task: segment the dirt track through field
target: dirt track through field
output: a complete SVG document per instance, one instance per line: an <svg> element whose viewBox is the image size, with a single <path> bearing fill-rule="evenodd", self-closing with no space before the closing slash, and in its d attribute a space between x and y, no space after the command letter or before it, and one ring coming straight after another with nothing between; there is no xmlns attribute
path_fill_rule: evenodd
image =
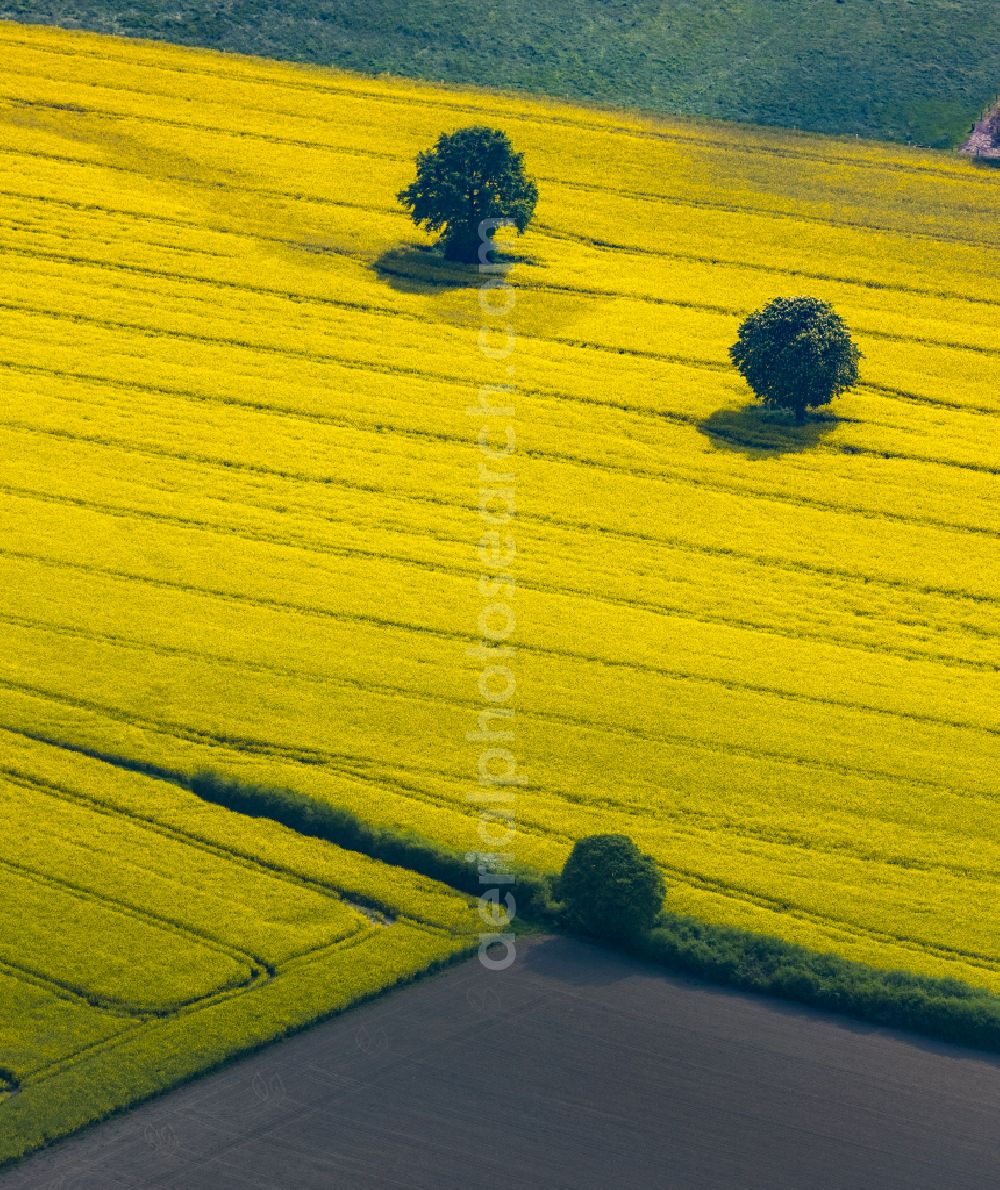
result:
<svg viewBox="0 0 1000 1190"><path fill-rule="evenodd" d="M298 1035L27 1160L0 1179L3 1190L107 1190L130 1187L220 1190L241 1188L463 1190L584 1190L611 1187L669 1190L975 1190L996 1184L1000 1164L1000 1060L667 976L650 968L565 938L525 942L513 969L491 975L475 960Z"/></svg>

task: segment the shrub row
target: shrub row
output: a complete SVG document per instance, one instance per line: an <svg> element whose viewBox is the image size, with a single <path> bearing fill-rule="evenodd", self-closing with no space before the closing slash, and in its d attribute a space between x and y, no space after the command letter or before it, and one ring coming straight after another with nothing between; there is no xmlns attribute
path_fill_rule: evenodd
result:
<svg viewBox="0 0 1000 1190"><path fill-rule="evenodd" d="M1000 1050L1000 998L955 980L941 980L898 971L883 971L833 955L817 953L784 940L662 912L651 931L640 938L619 943L631 952L674 971L681 971L744 990L763 993L886 1026L920 1032L938 1038ZM415 835L370 826L351 812L295 792L247 784L202 771L184 783L204 799L250 816L270 818L292 829L422 874L472 896L484 889L475 863ZM519 916L549 928L567 928L561 906L554 901L552 879L534 869L518 868L515 888Z"/></svg>
<svg viewBox="0 0 1000 1190"><path fill-rule="evenodd" d="M244 783L209 772L200 772L183 782L190 790L205 800L253 817L267 817L304 835L316 837L398 867L406 868L475 897L491 885L489 881L481 879L478 862L469 860L463 855L440 847L416 835L369 825L352 812L293 791ZM519 914L552 924L551 885L547 877L531 868L517 867L514 888Z"/></svg>
<svg viewBox="0 0 1000 1190"><path fill-rule="evenodd" d="M1000 1050L1000 998L956 980L925 977L899 971L883 971L833 955L818 953L778 938L704 923L687 917L663 913L650 933L632 949L653 962L741 989L760 992L882 1025L909 1030L947 1040Z"/></svg>

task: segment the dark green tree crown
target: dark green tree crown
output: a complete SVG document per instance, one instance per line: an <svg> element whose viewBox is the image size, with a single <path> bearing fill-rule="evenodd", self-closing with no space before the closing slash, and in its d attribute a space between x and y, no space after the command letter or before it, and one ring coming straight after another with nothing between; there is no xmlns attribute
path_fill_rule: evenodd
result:
<svg viewBox="0 0 1000 1190"><path fill-rule="evenodd" d="M616 834L586 836L576 842L560 876L557 895L566 902L567 921L576 928L602 938L631 940L640 937L651 928L663 905L665 886L659 868L651 857L642 853L628 836Z"/></svg>
<svg viewBox="0 0 1000 1190"><path fill-rule="evenodd" d="M842 318L826 303L814 297L776 298L746 319L740 328L738 340L730 349L731 359L759 399L768 406L793 410L801 419L806 409L822 405L857 382L860 354Z"/></svg>
<svg viewBox="0 0 1000 1190"><path fill-rule="evenodd" d="M441 135L434 147L417 155L417 178L397 193L398 200L409 209L414 222L432 231L442 231L446 254L459 259L476 260L481 242L480 226L483 221L496 220L508 223L522 233L531 222L538 196L537 186L525 174L522 154L515 152L507 135L501 131L478 124Z"/></svg>

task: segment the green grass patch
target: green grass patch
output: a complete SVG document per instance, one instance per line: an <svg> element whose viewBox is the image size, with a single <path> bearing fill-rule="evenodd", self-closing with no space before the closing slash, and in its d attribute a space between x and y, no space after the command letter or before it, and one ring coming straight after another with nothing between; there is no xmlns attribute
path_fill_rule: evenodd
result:
<svg viewBox="0 0 1000 1190"><path fill-rule="evenodd" d="M378 0L361 6L348 0L226 3L135 4L123 7L104 0L11 0L2 11L8 17L348 68L367 73L383 72L438 81L518 89L606 104L944 146L956 144L1000 87L1000 10L994 0L750 0L673 0L669 5L598 0L552 0L542 5L522 0L499 0L485 7L466 0Z"/></svg>

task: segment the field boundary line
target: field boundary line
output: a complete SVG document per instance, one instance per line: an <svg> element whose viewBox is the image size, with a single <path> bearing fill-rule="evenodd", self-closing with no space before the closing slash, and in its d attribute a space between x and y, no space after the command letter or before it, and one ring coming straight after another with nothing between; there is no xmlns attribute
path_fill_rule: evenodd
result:
<svg viewBox="0 0 1000 1190"><path fill-rule="evenodd" d="M995 251L996 243L958 235L914 229L904 230L881 224L868 224L773 208L721 203L705 199L630 190L541 174L536 179L552 185L615 197L659 204L746 214L772 219L789 219L799 222L874 232L903 239L921 239L939 243L957 243ZM124 121L169 128L173 127L234 140L257 140L270 144L282 145L335 155L382 161L409 162L411 156L376 151L363 147L287 138L246 129L232 129L148 115L90 108L87 114L113 122ZM51 103L26 99L8 92L0 95L0 105L16 109L52 109ZM228 189L240 190L239 185L227 186Z"/></svg>
<svg viewBox="0 0 1000 1190"><path fill-rule="evenodd" d="M880 773L819 760L708 739L700 739L679 733L660 733L654 736L622 725L609 726L552 714L525 712L529 717L549 719L587 730L603 730L607 733L632 735L648 742L667 742L720 755L738 755L748 759L797 768L804 767L848 777L861 778L893 785L908 785L948 796L984 802L993 800L989 794L942 784L926 778L908 777L887 772ZM271 752L286 763L315 765L319 759L341 778L393 788L405 799L429 802L452 813L456 812L454 800L446 795L433 793L426 787L392 777L386 769L371 768L371 758L357 756L349 758L347 766L334 764L321 757L306 761L294 756L286 756L280 747L271 746ZM92 749L52 740L15 728L2 729L28 738L134 770L143 766ZM562 789L553 794L559 801L575 804L576 800ZM154 723L151 728L159 734L171 736L170 730ZM159 779L178 784L184 783L164 773ZM235 752L241 751L238 745L224 744ZM886 860L873 861L893 866Z"/></svg>
<svg viewBox="0 0 1000 1190"><path fill-rule="evenodd" d="M447 929L431 919L414 916L374 897L368 898L333 882L299 872L292 867L258 857L247 851L208 840L184 829L90 795L4 765L0 772L8 780L25 785L48 796L86 807L93 812L127 819L132 825L288 883L319 892L354 909L372 923L369 912L376 911L384 920L378 923L385 927L404 919L428 928ZM0 723L0 730L58 750L79 754L114 767L187 790L184 774L167 770L149 771L154 767L35 733ZM165 728L153 726L157 734L171 735Z"/></svg>
<svg viewBox="0 0 1000 1190"><path fill-rule="evenodd" d="M1000 967L1000 962L974 952L944 947L937 944L927 944L905 936L881 935L876 931L841 918L816 913L779 898L767 898L762 895L678 868L672 868L662 865L666 870L682 876L687 883L701 884L709 891L723 896L746 900L770 911L792 912L808 922L818 922L825 928L835 928L851 937L864 936L887 939L894 945L903 945L921 953L928 953L933 946L946 961L959 962L979 961L973 964L992 970L992 964ZM571 842L573 837L533 822L530 829L532 833ZM386 783L384 777L374 777L355 771L347 775L363 783ZM443 798L431 798L436 803L453 810L453 805ZM422 791L425 799L428 791Z"/></svg>
<svg viewBox="0 0 1000 1190"><path fill-rule="evenodd" d="M395 915L373 901L367 904L360 900L354 900L348 891L332 883L297 873L292 869L256 859L248 852L214 843L202 837L110 802L106 802L0 763L0 776L10 783L31 789L35 793L71 804L82 810L114 819L125 819L132 828L166 838L180 846L206 853L217 859L254 872L259 876L315 892L371 921L370 913L377 912L384 920L380 923L387 926ZM8 732L40 744L85 754L96 760L102 757L37 734L0 724L0 731ZM153 780L169 781L168 776L157 777L136 764L130 771ZM260 965L278 967L280 963L271 964L262 957L244 951ZM205 936L225 947L233 945L206 932ZM184 788L180 773L172 783ZM182 927L198 933L196 926ZM91 889L98 898L105 895ZM133 905L139 913L146 911Z"/></svg>
<svg viewBox="0 0 1000 1190"><path fill-rule="evenodd" d="M707 126L714 124L710 117L679 117L688 124L702 126L692 133L679 126L668 128L670 114L641 110L636 121L611 123L619 107L605 109L591 102L525 91L475 87L468 84L445 84L402 75L389 75L390 80L419 93L405 98L392 95L384 87L364 86L365 76L350 69L277 60L281 71L269 76L259 71L262 63L242 57L243 72L223 70L223 53L207 47L190 47L164 42L165 56L176 53L221 58L218 69L194 69L174 63L142 61L130 45L128 54L110 55L83 48L62 49L43 42L11 37L4 32L3 41L34 52L75 58L84 57L100 62L123 63L136 69L230 81L256 87L266 87L339 97L343 95L408 107L415 105L481 114L484 108L500 99L522 110L503 112L507 119L548 126L553 124L618 136L712 147L731 144L725 138L706 135ZM903 160L901 143L867 138L861 143L880 148L889 160L884 165L851 154L831 155L795 146L792 139L824 141L843 146L851 141L846 135L828 134L733 121L741 131L746 130L746 143L737 146L740 151L844 165L859 169L888 168L916 175L944 176L950 180L988 182L947 158L939 164L920 164ZM265 114L340 124L326 116L303 115L269 107L250 109ZM582 113L605 115L606 121L563 115L557 109L575 108ZM173 99L163 91L120 87L105 88ZM21 69L16 73L60 83L66 80ZM337 85L323 78L324 73L351 80L352 86ZM778 140L782 131L789 137L789 147L765 143ZM535 114L525 109L533 102L551 109ZM304 72L302 82L287 77L295 68ZM456 91L456 102L441 98L441 91ZM923 148L917 151L930 159L935 150ZM643 127L640 121L665 125L661 127Z"/></svg>
<svg viewBox="0 0 1000 1190"><path fill-rule="evenodd" d="M177 1008L209 998L235 987L247 988L274 974L275 966L253 952L220 939L196 926L191 925L63 878L53 876L6 857L0 857L0 867L22 878L68 895L78 900L94 903L122 916L131 918L145 926L171 933L222 955L248 972L248 977L238 983L231 982L213 989L204 995L170 1004L165 1011L173 1011ZM145 1015L163 1015L163 1010L156 1008L148 1010L140 1009ZM116 1003L129 1004L127 1000L116 997L106 997ZM104 998L101 994L84 991L85 999L94 996Z"/></svg>
<svg viewBox="0 0 1000 1190"><path fill-rule="evenodd" d="M657 861L660 868L672 875L681 876L682 882L731 899L744 900L768 911L790 913L809 923L819 923L823 928L839 930L850 937L869 937L877 941L885 941L926 954L933 950L940 951L940 958L944 961L969 963L991 971L1000 969L1000 959L935 943L926 943L914 938L883 933L835 915L825 915L805 908L783 898L770 898L751 889L729 884L715 878ZM572 845L576 837L532 820L527 827L520 827L528 833L559 840ZM394 783L381 776L369 776L357 773L354 778L363 783L378 783L392 787ZM423 790L421 799L451 809L457 805Z"/></svg>

